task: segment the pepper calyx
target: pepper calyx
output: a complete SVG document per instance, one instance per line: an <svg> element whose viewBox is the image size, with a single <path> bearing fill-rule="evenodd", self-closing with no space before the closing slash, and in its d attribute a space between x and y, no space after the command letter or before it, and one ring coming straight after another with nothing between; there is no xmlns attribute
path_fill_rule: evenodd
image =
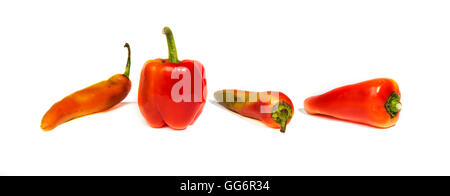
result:
<svg viewBox="0 0 450 196"><path fill-rule="evenodd" d="M385 104L385 106L387 113L391 116L389 117L393 118L401 111L402 107L402 105L400 101L400 96L395 92L393 92L388 99Z"/></svg>
<svg viewBox="0 0 450 196"><path fill-rule="evenodd" d="M281 128L280 127L280 132L285 133L287 123L292 117L292 108L287 102L283 101L280 102L273 106L271 117L276 123L280 124Z"/></svg>

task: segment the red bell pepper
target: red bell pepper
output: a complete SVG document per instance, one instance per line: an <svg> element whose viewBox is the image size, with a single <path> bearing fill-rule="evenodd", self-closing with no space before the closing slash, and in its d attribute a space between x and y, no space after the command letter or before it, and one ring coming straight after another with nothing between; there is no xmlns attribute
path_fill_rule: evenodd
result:
<svg viewBox="0 0 450 196"><path fill-rule="evenodd" d="M172 32L168 27L164 27L163 32L166 36L169 50L169 59L160 59L150 60L145 63L141 73L138 97L138 102L140 110L142 114L151 127L158 128L166 126L179 130L184 129L189 125L193 124L201 113L205 104L207 94L205 72L203 65L199 62L194 60L185 60L179 61L177 55L176 46Z"/></svg>
<svg viewBox="0 0 450 196"><path fill-rule="evenodd" d="M379 78L355 84L344 86L330 91L321 95L311 97L305 100L304 105L306 112L312 114L319 114L326 115L350 121L366 124L380 128L387 128L395 125L398 120L400 111L402 107L400 100L401 96L398 85L393 79Z"/></svg>

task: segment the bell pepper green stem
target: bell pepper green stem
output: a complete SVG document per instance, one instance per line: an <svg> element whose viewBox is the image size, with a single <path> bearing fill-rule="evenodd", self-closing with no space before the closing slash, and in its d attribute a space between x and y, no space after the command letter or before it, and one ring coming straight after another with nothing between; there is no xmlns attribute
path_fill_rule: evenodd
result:
<svg viewBox="0 0 450 196"><path fill-rule="evenodd" d="M168 27L164 27L163 32L166 36L169 52L169 62L174 63L178 63L178 58L177 54L176 45L175 43L173 34L170 28Z"/></svg>
<svg viewBox="0 0 450 196"><path fill-rule="evenodd" d="M128 43L127 43L123 46L126 47L128 50L128 56L125 72L122 74L125 76L128 78L129 78L130 71L131 61L131 54L130 47Z"/></svg>

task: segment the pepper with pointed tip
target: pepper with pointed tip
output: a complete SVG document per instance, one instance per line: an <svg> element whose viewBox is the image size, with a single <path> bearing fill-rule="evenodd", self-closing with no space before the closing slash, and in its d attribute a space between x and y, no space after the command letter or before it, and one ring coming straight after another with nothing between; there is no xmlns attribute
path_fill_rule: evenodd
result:
<svg viewBox="0 0 450 196"><path fill-rule="evenodd" d="M283 93L274 91L260 92L256 92L237 90L221 90L215 92L214 96L217 102L226 108L241 115L261 121L266 125L272 128L280 129L281 132L284 133L287 125L290 121L294 113L294 107L290 99Z"/></svg>
<svg viewBox="0 0 450 196"><path fill-rule="evenodd" d="M205 70L203 66L200 62L193 60L185 60L179 61L178 59L176 47L172 31L168 27L164 27L163 32L166 36L169 52L169 59L158 59L150 60L145 63L141 73L138 95L138 103L141 113L151 127L158 128L168 126L176 130L182 130L194 123L201 113L206 102L207 91L206 86Z"/></svg>
<svg viewBox="0 0 450 196"><path fill-rule="evenodd" d="M388 128L394 126L398 120L402 105L400 101L401 96L398 85L394 80L385 78L379 78L334 89L324 94L307 98L304 102L305 111L310 114L318 114L330 116L345 120L361 123L380 128Z"/></svg>
<svg viewBox="0 0 450 196"><path fill-rule="evenodd" d="M41 128L45 131L49 131L66 122L76 118L106 110L120 103L128 94L131 88L131 82L129 79L130 68L131 62L130 58L131 53L129 44L127 42L124 47L128 48L128 57L126 67L124 74L117 74L111 77L107 80L105 80L78 91L64 98L52 106L43 117L41 123Z"/></svg>

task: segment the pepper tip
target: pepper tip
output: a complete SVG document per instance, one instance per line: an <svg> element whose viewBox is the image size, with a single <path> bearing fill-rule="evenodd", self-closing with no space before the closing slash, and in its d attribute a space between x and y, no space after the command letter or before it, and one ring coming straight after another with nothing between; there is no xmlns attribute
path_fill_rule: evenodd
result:
<svg viewBox="0 0 450 196"><path fill-rule="evenodd" d="M53 130L46 124L41 124L40 128L41 128L42 131L47 132L51 130Z"/></svg>
<svg viewBox="0 0 450 196"><path fill-rule="evenodd" d="M167 34L171 33L171 29L167 26L166 25L163 29L162 34Z"/></svg>

